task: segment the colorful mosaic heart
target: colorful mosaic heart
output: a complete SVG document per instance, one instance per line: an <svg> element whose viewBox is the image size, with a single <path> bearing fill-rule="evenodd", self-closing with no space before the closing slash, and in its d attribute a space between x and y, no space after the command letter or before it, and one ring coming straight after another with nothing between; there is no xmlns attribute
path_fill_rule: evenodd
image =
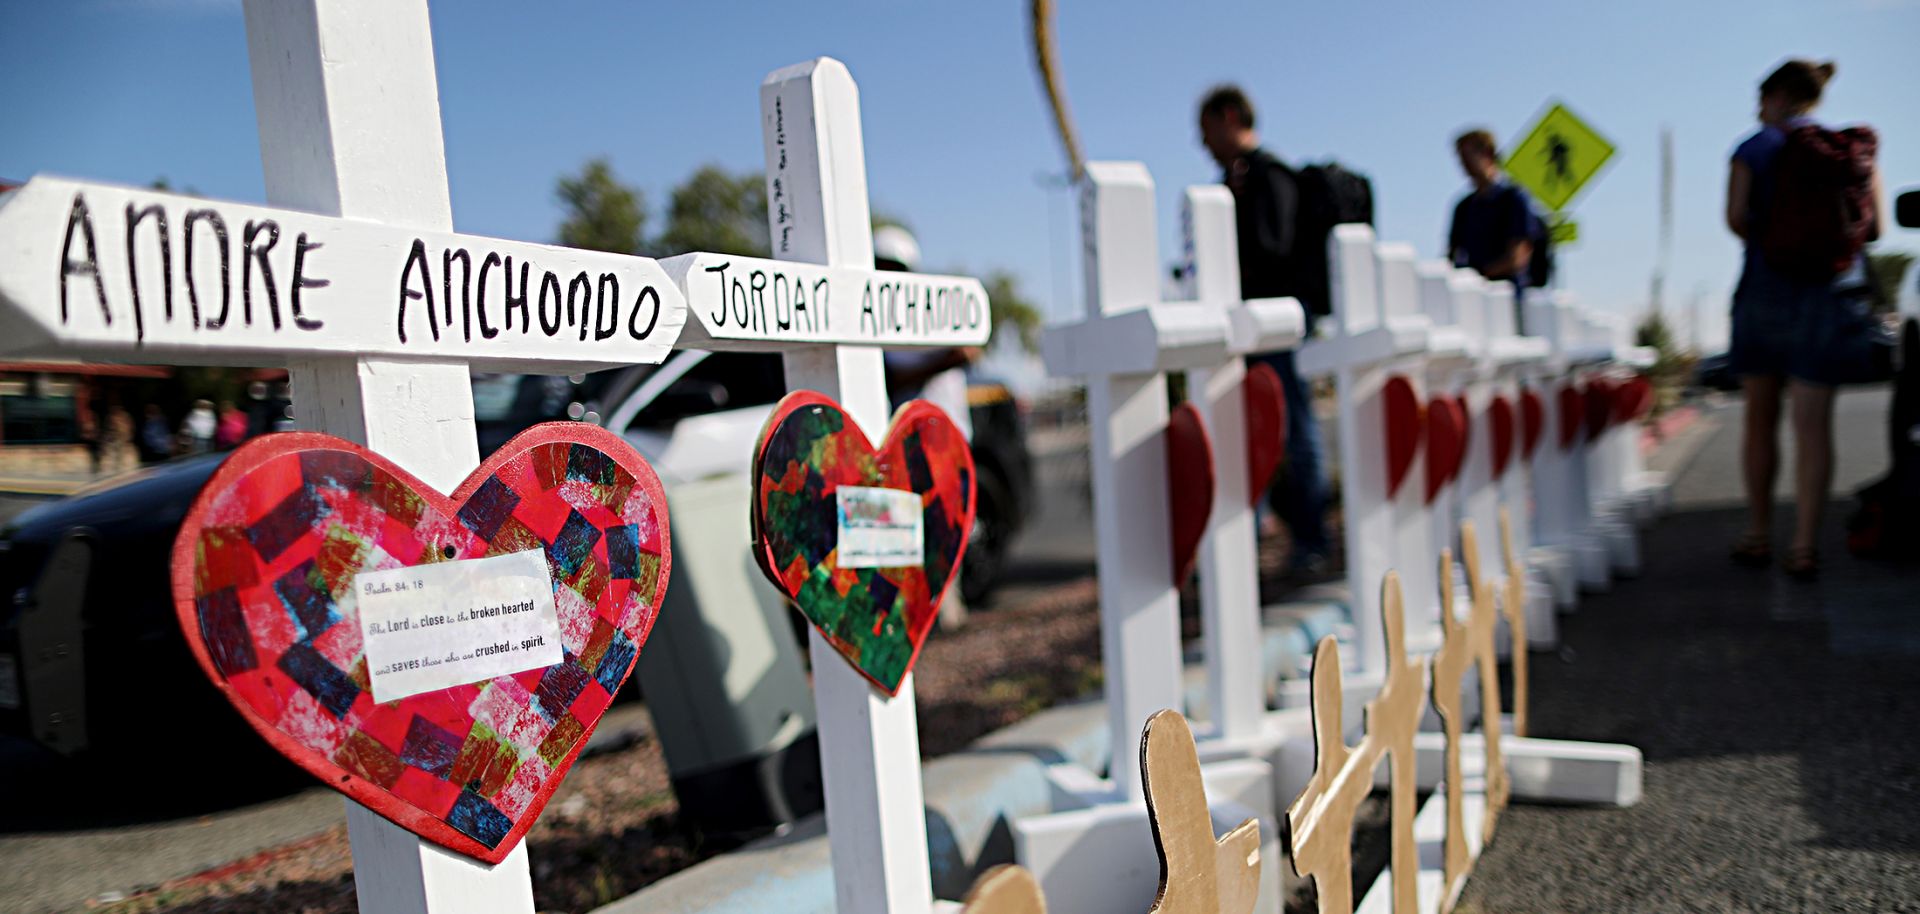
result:
<svg viewBox="0 0 1920 914"><path fill-rule="evenodd" d="M1242 384L1248 447L1249 503L1256 506L1264 499L1267 488L1282 465L1286 440L1286 411L1284 393L1279 375L1271 365L1264 363L1249 364Z"/></svg>
<svg viewBox="0 0 1920 914"><path fill-rule="evenodd" d="M886 438L877 452L855 422L833 401L814 391L794 391L778 403L761 434L755 464L752 523L756 558L767 575L855 668L889 695L896 694L931 630L942 596L964 552L975 515L975 472L966 439L943 410L925 401L910 401L895 412ZM909 529L909 520L921 524L917 561L887 566L874 545L842 542L842 534L856 532L856 511L878 512L887 507L888 496L873 489L907 493L920 509L875 521L894 533Z"/></svg>
<svg viewBox="0 0 1920 914"><path fill-rule="evenodd" d="M493 864L504 858L532 825L633 667L661 605L670 569L667 506L657 475L631 447L609 431L578 423L548 423L519 434L483 463L451 496L443 496L378 454L330 435L296 432L262 436L235 451L201 491L178 536L173 553L173 591L181 627L200 664L247 721L280 752L337 790L430 842ZM362 623L356 574L536 551L551 574L560 662L376 704L363 639L391 633Z"/></svg>
<svg viewBox="0 0 1920 914"><path fill-rule="evenodd" d="M1191 402L1182 402L1171 409L1167 429L1167 454L1172 580L1175 587L1183 586L1192 574L1198 551L1209 521L1217 482L1212 443L1200 413Z"/></svg>

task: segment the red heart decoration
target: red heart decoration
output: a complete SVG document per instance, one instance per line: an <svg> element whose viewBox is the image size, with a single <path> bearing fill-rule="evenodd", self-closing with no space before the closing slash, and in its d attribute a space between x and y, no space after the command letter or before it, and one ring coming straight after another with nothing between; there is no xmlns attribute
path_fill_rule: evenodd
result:
<svg viewBox="0 0 1920 914"><path fill-rule="evenodd" d="M1578 438L1584 418L1584 402L1580 391L1569 384L1560 388L1558 395L1559 441L1562 450L1570 449Z"/></svg>
<svg viewBox="0 0 1920 914"><path fill-rule="evenodd" d="M1614 410L1614 400L1615 388L1610 380L1603 378L1594 378L1587 384L1584 394L1586 433L1588 441L1595 440L1610 425Z"/></svg>
<svg viewBox="0 0 1920 914"><path fill-rule="evenodd" d="M1544 427L1544 405L1541 398L1533 388L1524 388L1520 395L1522 438L1522 454L1524 458L1530 460L1537 446Z"/></svg>
<svg viewBox="0 0 1920 914"><path fill-rule="evenodd" d="M1441 396L1433 399L1426 412L1427 463L1426 468L1426 500L1430 505L1441 489L1458 475L1462 464L1466 445L1466 421L1460 400L1453 397Z"/></svg>
<svg viewBox="0 0 1920 914"><path fill-rule="evenodd" d="M1513 405L1506 397L1497 395L1490 400L1488 412L1492 449L1492 474L1494 479L1502 478L1507 467L1512 451L1515 421Z"/></svg>
<svg viewBox="0 0 1920 914"><path fill-rule="evenodd" d="M1200 543L1205 533L1213 502L1216 482L1212 444L1199 411L1189 402L1181 402L1170 411L1167 429L1168 492L1172 532L1172 565L1174 586L1182 586L1191 575Z"/></svg>
<svg viewBox="0 0 1920 914"><path fill-rule="evenodd" d="M1421 445L1425 423L1419 398L1410 380L1404 376L1397 375L1387 379L1382 389L1387 449L1388 489L1389 498L1393 498L1408 474Z"/></svg>
<svg viewBox="0 0 1920 914"><path fill-rule="evenodd" d="M172 585L179 621L191 650L216 686L275 748L324 782L425 840L493 864L506 857L536 819L637 660L663 599L670 568L667 505L657 476L628 444L603 428L577 423L548 423L511 439L446 497L361 445L323 434L292 432L259 437L233 452L198 495L174 543ZM357 573L533 551L543 553L552 582L563 659L556 664L375 704L354 577Z"/></svg>
<svg viewBox="0 0 1920 914"><path fill-rule="evenodd" d="M1460 447L1461 455L1454 474L1455 479L1463 472L1465 456L1469 450L1473 425L1471 409L1468 398L1463 392L1454 398L1459 408L1459 417L1461 421L1461 440Z"/></svg>
<svg viewBox="0 0 1920 914"><path fill-rule="evenodd" d="M1613 421L1617 423L1625 423L1637 420L1645 416L1652 409L1654 398L1654 391L1650 381L1645 376L1636 375L1615 387L1615 407Z"/></svg>
<svg viewBox="0 0 1920 914"><path fill-rule="evenodd" d="M778 403L763 429L756 450L752 517L756 558L768 576L856 670L890 695L897 694L934 624L945 590L964 553L975 514L975 467L966 439L943 410L923 400L908 401L895 412L881 447L876 451L858 425L834 401L815 391L793 391ZM918 499L921 533L919 562L888 566L868 557L854 563L840 538L848 520L838 491L843 487L894 490Z"/></svg>
<svg viewBox="0 0 1920 914"><path fill-rule="evenodd" d="M1248 496L1250 505L1258 505L1283 461L1286 432L1286 408L1282 383L1276 370L1267 363L1256 363L1248 366L1242 387L1246 420L1249 483Z"/></svg>

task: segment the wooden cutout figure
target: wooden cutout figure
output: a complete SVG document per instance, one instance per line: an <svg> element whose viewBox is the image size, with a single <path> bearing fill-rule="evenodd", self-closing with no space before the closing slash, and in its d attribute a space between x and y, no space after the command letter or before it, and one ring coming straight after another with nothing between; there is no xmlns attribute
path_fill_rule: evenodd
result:
<svg viewBox="0 0 1920 914"><path fill-rule="evenodd" d="M1444 900L1456 899L1472 863L1467 841L1463 803L1463 781L1460 748L1466 720L1460 683L1469 665L1479 664L1482 695L1482 716L1495 726L1484 728L1486 752L1486 802L1481 841L1491 839L1494 823L1506 797L1506 778L1499 754L1499 708L1497 680L1492 672L1492 607L1479 596L1488 589L1478 573L1477 542L1470 522L1462 523L1462 545L1474 594L1465 623L1454 614L1452 550L1443 550L1440 560L1440 593L1442 608L1443 642L1432 662L1432 701L1443 722L1446 745L1444 753L1447 832L1444 843Z"/></svg>
<svg viewBox="0 0 1920 914"><path fill-rule="evenodd" d="M988 870L978 878L968 892L962 903L962 914L1046 914L1046 907L1042 890L1030 871L1016 865L1001 865Z"/></svg>
<svg viewBox="0 0 1920 914"><path fill-rule="evenodd" d="M1507 575L1502 609L1509 626L1511 644L1510 661L1512 680L1512 700L1513 734L1518 737L1527 736L1528 686L1528 648L1526 618L1526 592L1525 569L1515 552L1510 516L1506 508L1501 507L1499 518L1502 553Z"/></svg>
<svg viewBox="0 0 1920 914"><path fill-rule="evenodd" d="M1341 675L1337 643L1330 635L1316 645L1312 675L1313 716L1317 762L1307 787L1288 809L1286 835L1293 866L1300 876L1314 878L1321 914L1347 914L1353 910L1351 875L1352 823L1358 806L1371 792L1375 767L1383 754L1391 754L1391 864L1393 874L1393 910L1405 914L1417 911L1417 850L1413 835L1417 793L1414 739L1422 707L1425 661L1408 659L1405 648L1403 596L1398 576L1390 572L1382 584L1382 609L1388 653L1385 682L1365 708L1366 731L1359 746L1349 749L1343 739Z"/></svg>
<svg viewBox="0 0 1920 914"><path fill-rule="evenodd" d="M1249 818L1216 841L1195 742L1186 719L1174 710L1161 710L1148 719L1141 738L1141 776L1161 869L1159 891L1148 914L1250 914L1256 903L1259 889L1260 847L1258 820Z"/></svg>

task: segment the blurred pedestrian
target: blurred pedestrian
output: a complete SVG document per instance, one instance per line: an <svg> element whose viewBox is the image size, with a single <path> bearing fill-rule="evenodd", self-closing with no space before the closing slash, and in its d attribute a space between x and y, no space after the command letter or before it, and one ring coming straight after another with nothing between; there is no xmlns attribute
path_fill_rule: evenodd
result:
<svg viewBox="0 0 1920 914"><path fill-rule="evenodd" d="M108 473L116 473L135 468L137 464L134 442L134 419L125 407L116 403L107 412L102 443L102 470Z"/></svg>
<svg viewBox="0 0 1920 914"><path fill-rule="evenodd" d="M1312 300L1314 261L1324 264L1324 248L1317 249L1303 233L1302 186L1297 172L1260 144L1252 103L1239 87L1228 84L1214 87L1200 102L1199 123L1201 142L1222 170L1222 179L1235 198L1241 290L1243 298L1296 297L1304 307L1307 337L1312 337L1317 314L1327 313L1328 302ZM1325 521L1327 494L1322 470L1320 436L1308 386L1296 370L1293 351L1285 351L1261 356L1281 378L1286 407L1285 465L1269 496L1271 506L1289 530L1292 547L1288 573L1305 577L1320 577L1329 571L1330 546Z"/></svg>
<svg viewBox="0 0 1920 914"><path fill-rule="evenodd" d="M1832 410L1835 385L1853 380L1860 340L1866 332L1862 246L1880 233L1879 175L1872 163L1875 142L1870 129L1826 130L1811 116L1835 70L1834 64L1795 59L1784 62L1759 85L1758 130L1739 144L1731 158L1726 205L1727 226L1745 245L1742 272L1732 303L1729 366L1742 380L1744 395L1743 468L1748 510L1747 527L1730 552L1737 563L1762 567L1770 561L1773 491L1778 462L1777 434L1783 391L1790 397L1795 448L1795 525L1782 570L1804 580L1819 573L1818 530L1833 471Z"/></svg>
<svg viewBox="0 0 1920 914"><path fill-rule="evenodd" d="M1448 237L1448 255L1455 266L1471 268L1489 280L1508 280L1516 287L1515 303L1518 308L1526 288L1532 284L1530 273L1533 256L1542 239L1545 223L1535 212L1529 194L1503 173L1492 133L1478 127L1458 135L1454 144L1461 166L1473 188L1455 204Z"/></svg>
<svg viewBox="0 0 1920 914"><path fill-rule="evenodd" d="M212 403L204 399L195 400L189 413L182 422L181 435L190 454L204 454L210 450L218 427L218 420L214 412Z"/></svg>
<svg viewBox="0 0 1920 914"><path fill-rule="evenodd" d="M173 456L173 424L167 421L167 416L158 403L148 403L145 412L145 417L140 420L140 459L148 463L157 463Z"/></svg>
<svg viewBox="0 0 1920 914"><path fill-rule="evenodd" d="M219 408L218 421L215 436L215 446L221 450L229 450L239 445L248 437L249 424L247 414L239 410L231 400L222 400Z"/></svg>

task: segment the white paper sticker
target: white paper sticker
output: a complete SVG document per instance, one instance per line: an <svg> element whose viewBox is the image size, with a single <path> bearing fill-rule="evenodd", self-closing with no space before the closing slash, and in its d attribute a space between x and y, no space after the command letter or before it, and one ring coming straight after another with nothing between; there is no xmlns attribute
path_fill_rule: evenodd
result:
<svg viewBox="0 0 1920 914"><path fill-rule="evenodd" d="M837 541L837 565L842 568L916 567L923 565L923 506L920 496L912 492L884 488L841 486L836 489L838 522Z"/></svg>
<svg viewBox="0 0 1920 914"><path fill-rule="evenodd" d="M503 555L362 573L355 576L356 595L374 701L379 703L553 665L564 658L548 560L540 549Z"/></svg>

